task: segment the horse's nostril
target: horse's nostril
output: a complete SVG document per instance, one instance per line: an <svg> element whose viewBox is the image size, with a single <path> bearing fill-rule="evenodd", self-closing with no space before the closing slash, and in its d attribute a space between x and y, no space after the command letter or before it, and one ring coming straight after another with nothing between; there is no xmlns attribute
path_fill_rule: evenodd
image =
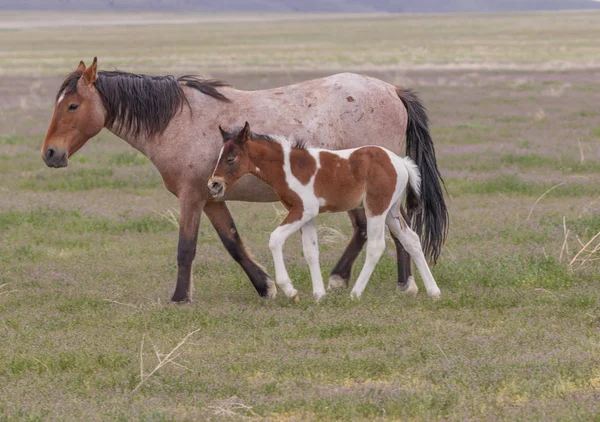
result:
<svg viewBox="0 0 600 422"><path fill-rule="evenodd" d="M47 159L51 159L55 154L55 150L52 148L48 148L46 152L46 157Z"/></svg>

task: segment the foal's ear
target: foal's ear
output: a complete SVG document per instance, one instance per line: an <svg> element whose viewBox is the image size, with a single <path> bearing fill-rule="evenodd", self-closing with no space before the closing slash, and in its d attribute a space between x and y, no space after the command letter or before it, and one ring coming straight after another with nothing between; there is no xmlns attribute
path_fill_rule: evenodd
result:
<svg viewBox="0 0 600 422"><path fill-rule="evenodd" d="M90 86L94 84L97 79L97 57L94 57L93 61L91 65L85 69L82 76L84 79Z"/></svg>
<svg viewBox="0 0 600 422"><path fill-rule="evenodd" d="M83 73L85 71L86 67L84 62L82 61L80 61L78 67L77 65L76 71L82 72Z"/></svg>
<svg viewBox="0 0 600 422"><path fill-rule="evenodd" d="M231 139L231 134L223 129L219 124L219 130L221 134L223 142L225 143L226 142L230 139Z"/></svg>
<svg viewBox="0 0 600 422"><path fill-rule="evenodd" d="M249 124L246 120L244 127L240 132L236 140L238 143L242 144L247 143L245 142L249 140L251 132Z"/></svg>

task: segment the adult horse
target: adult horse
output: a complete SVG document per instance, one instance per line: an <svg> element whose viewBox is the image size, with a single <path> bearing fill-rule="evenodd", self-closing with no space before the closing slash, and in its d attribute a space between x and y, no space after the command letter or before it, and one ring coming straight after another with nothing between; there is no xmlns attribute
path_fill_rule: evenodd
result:
<svg viewBox="0 0 600 422"><path fill-rule="evenodd" d="M425 110L413 91L398 88L379 80L355 74L345 73L279 88L252 92L237 90L222 82L194 77L151 76L115 71L98 71L96 57L88 68L82 62L66 77L57 94L54 112L41 151L43 159L49 167L66 167L70 156L105 127L151 160L161 174L166 188L178 198L180 207L180 226L177 258L178 276L172 302L185 302L191 299L191 266L195 255L200 216L204 210L230 255L242 266L260 296L274 297L276 289L272 278L249 256L224 200L260 202L276 201L277 197L270 187L252 176L240 181L225 197L215 201L208 193L207 182L215 166L222 143L218 126L231 127L250 120L258 132L300 136L309 145L332 149L348 149L368 143L383 146L397 153L405 153L417 163L423 179L422 204L433 204L433 212L416 214L412 219L415 229L421 233L425 254L434 262L438 257L447 232L448 217ZM353 237L330 276L329 287L338 287L348 282L352 266L366 239L366 219L363 209L349 211L354 230ZM401 289L407 289L411 275L409 256L395 239L398 258L398 283Z"/></svg>

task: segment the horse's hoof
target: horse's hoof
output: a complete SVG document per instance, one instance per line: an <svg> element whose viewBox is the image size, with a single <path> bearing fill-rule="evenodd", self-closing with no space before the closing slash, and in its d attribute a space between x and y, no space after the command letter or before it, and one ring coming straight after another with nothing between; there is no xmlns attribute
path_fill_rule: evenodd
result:
<svg viewBox="0 0 600 422"><path fill-rule="evenodd" d="M334 274L329 277L327 290L332 290L341 288L349 286L348 285L348 281L343 279L342 277L336 274Z"/></svg>
<svg viewBox="0 0 600 422"><path fill-rule="evenodd" d="M277 290L276 285L273 279L269 277L266 279L267 287L267 292L266 297L270 299L274 299L275 298L277 294Z"/></svg>
<svg viewBox="0 0 600 422"><path fill-rule="evenodd" d="M325 292L317 292L319 293L314 293L313 295L317 303L321 301L325 296Z"/></svg>
<svg viewBox="0 0 600 422"><path fill-rule="evenodd" d="M297 303L300 301L300 297L298 293L296 293L296 294L290 297L292 301L292 302Z"/></svg>
<svg viewBox="0 0 600 422"><path fill-rule="evenodd" d="M399 291L404 294L415 296L418 292L418 287L416 284L413 276L410 276L405 284L399 284Z"/></svg>
<svg viewBox="0 0 600 422"><path fill-rule="evenodd" d="M171 303L184 305L185 304L189 304L193 301L190 300L192 299L187 296L178 296L174 295L171 299Z"/></svg>
<svg viewBox="0 0 600 422"><path fill-rule="evenodd" d="M435 301L439 300L441 297L441 291L438 289L428 292L428 295Z"/></svg>

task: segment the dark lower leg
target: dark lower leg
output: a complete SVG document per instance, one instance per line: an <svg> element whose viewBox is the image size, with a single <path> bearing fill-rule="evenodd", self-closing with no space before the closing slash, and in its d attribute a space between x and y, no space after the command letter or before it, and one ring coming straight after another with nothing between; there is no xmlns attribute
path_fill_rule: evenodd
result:
<svg viewBox="0 0 600 422"><path fill-rule="evenodd" d="M225 203L215 203L206 203L204 211L218 234L223 244L235 261L239 263L251 281L259 295L265 297L275 295L275 285L271 277L266 273L262 267L253 260L246 248L238 232L232 217Z"/></svg>
<svg viewBox="0 0 600 422"><path fill-rule="evenodd" d="M198 198L187 195L180 195L180 213L178 251L177 257L178 267L178 276L175 291L171 300L174 302L191 302L191 281L192 263L195 257L199 223L204 201Z"/></svg>
<svg viewBox="0 0 600 422"><path fill-rule="evenodd" d="M350 218L354 229L354 233L350 242L346 248L342 256L332 271L330 279L337 277L341 278L344 282L347 285L350 278L353 264L363 247L367 239L367 226L365 213L363 209L357 209L348 212Z"/></svg>
<svg viewBox="0 0 600 422"><path fill-rule="evenodd" d="M398 287L402 290L406 290L409 286L408 281L411 276L412 278L412 268L411 263L410 256L407 252L402 245L399 240L392 236L394 241L397 253L398 282ZM401 209L401 212L406 224L410 226L410 220L407 216L404 210Z"/></svg>

